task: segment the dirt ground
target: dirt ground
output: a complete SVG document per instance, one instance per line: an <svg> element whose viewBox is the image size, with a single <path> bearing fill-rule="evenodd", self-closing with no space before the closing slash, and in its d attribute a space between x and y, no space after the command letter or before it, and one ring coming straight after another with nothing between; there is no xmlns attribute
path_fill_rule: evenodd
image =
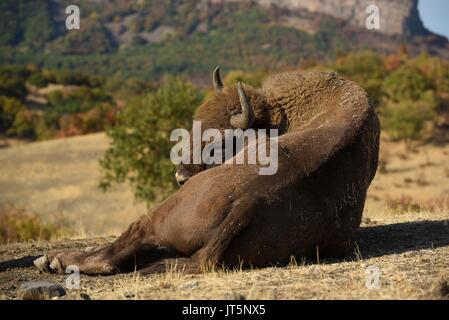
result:
<svg viewBox="0 0 449 320"><path fill-rule="evenodd" d="M80 290L67 290L69 299L78 299L81 293L86 293L93 299L387 299L449 299L449 201L449 146L417 145L383 142L381 168L369 191L358 247L353 256L345 260L303 262L294 260L289 267L254 270L217 271L196 276L184 275L174 271L142 279L135 273L106 277L90 277L82 275ZM0 149L0 203L9 203L37 213L49 219L61 215L77 233L76 238L47 242L35 242L0 246L0 299L17 299L16 291L22 283L27 281L48 280L66 287L67 276L40 274L32 265L33 259L47 251L66 248L81 248L110 242L131 222L144 212L144 208L134 203L131 192L127 186L118 187L110 193L102 193L97 187L100 174L98 161L109 143L103 133L89 136L24 145ZM369 282L378 276L379 286ZM398 208L391 208L392 202Z"/></svg>
<svg viewBox="0 0 449 320"><path fill-rule="evenodd" d="M422 218L422 214L417 215L409 214L384 225L372 220L366 221L360 231L358 247L353 256L345 260L317 261L312 262L294 261L288 267L247 270L220 270L199 275L184 275L175 271L143 278L134 273L105 277L92 277L81 275L79 290L67 290L68 295L63 299L78 299L81 293L85 293L92 299L341 299L449 299L449 214ZM40 274L32 265L32 261L45 251L101 245L114 240L110 237L87 240L64 240L48 243L35 243L8 245L0 248L0 299L17 299L16 291L22 282L48 280L66 287L67 275ZM378 285L374 280L379 279Z"/></svg>

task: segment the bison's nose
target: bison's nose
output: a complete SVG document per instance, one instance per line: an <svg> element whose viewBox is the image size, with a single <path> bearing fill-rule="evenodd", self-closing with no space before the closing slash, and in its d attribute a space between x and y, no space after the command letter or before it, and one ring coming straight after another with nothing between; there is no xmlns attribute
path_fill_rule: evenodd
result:
<svg viewBox="0 0 449 320"><path fill-rule="evenodd" d="M188 181L188 179L192 176L183 170L178 170L175 175L175 178L177 182L179 185L183 185L184 183Z"/></svg>

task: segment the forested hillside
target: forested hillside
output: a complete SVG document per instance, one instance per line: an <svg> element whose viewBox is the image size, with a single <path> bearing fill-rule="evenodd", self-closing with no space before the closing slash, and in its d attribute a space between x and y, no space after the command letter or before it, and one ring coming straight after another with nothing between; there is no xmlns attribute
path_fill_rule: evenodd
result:
<svg viewBox="0 0 449 320"><path fill-rule="evenodd" d="M401 44L406 44L411 55L416 55L423 51L443 57L449 56L447 39L423 31L419 20L414 25L420 25L403 34L388 34L382 31L370 30L356 26L343 19L322 13L274 5L260 6L257 2L247 1L149 0L53 1L45 0L25 1L3 0L0 4L0 59L3 63L22 64L34 63L41 67L95 72L106 76L117 75L152 80L166 74L188 74L195 83L204 84L201 80L217 63L228 69L239 69L243 70L288 68L313 60L322 60L336 57L339 53L368 48L384 53L395 53ZM73 3L78 4L81 11L81 29L68 31L65 26L65 7Z"/></svg>

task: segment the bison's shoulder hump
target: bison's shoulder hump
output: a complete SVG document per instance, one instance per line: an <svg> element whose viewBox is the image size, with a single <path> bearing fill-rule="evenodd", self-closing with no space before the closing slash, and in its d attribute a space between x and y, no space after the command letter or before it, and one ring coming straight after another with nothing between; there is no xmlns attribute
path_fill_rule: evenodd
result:
<svg viewBox="0 0 449 320"><path fill-rule="evenodd" d="M289 72L271 76L264 82L262 89L267 100L271 106L283 108L288 117L289 123L288 133L285 140L290 142L294 150L298 150L298 159L309 159L307 166L308 172L312 172L340 150L349 144L363 132L362 128L369 129L373 132L368 139L375 143L379 128L375 125L377 117L373 109L369 104L366 92L355 83L344 79L332 72Z"/></svg>
<svg viewBox="0 0 449 320"><path fill-rule="evenodd" d="M297 125L302 127L319 113L324 114L326 119L349 119L355 119L362 120L367 116L371 107L366 93L361 87L354 83L342 78L334 72L287 72L270 76L264 82L262 86L262 91L270 106L280 107L289 112L290 120L299 119ZM353 125L352 121L348 121L346 125Z"/></svg>

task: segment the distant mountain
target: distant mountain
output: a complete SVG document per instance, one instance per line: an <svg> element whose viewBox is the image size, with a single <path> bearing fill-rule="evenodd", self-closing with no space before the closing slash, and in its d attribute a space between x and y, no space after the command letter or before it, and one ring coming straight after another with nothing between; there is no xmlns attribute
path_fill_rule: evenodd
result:
<svg viewBox="0 0 449 320"><path fill-rule="evenodd" d="M31 62L45 67L78 69L108 75L118 74L146 78L154 78L163 74L184 73L198 80L208 74L213 66L220 64L229 69L263 69L296 66L305 60L329 58L340 52L369 48L385 53L396 52L401 45L406 45L409 53L415 55L423 51L449 59L449 44L447 39L429 32L423 25L417 9L417 0L374 1L362 0L99 0L33 0L1 0L0 5L0 58L3 63L14 63L25 64ZM81 30L68 31L65 27L65 7L75 3L81 8ZM366 8L374 2L380 9L380 30L368 30L365 26Z"/></svg>
<svg viewBox="0 0 449 320"><path fill-rule="evenodd" d="M424 27L419 15L417 8L418 0L397 0L393 1L387 0L379 0L375 1L369 0L230 0L226 1L214 0L206 2L218 3L229 2L253 2L263 7L268 8L272 6L276 6L280 8L289 10L297 21L302 21L306 25L308 20L302 18L301 12L306 12L321 15L326 15L331 16L353 26L365 28L368 14L366 12L368 7L374 4L379 8L381 20L380 28L379 32L390 35L424 35L428 34Z"/></svg>

